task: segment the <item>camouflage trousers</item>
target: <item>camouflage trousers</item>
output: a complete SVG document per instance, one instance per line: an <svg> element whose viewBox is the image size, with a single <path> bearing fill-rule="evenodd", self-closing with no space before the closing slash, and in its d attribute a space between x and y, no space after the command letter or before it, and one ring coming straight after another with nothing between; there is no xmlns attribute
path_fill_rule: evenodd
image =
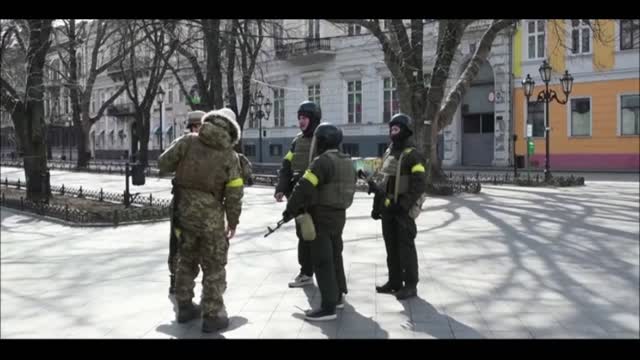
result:
<svg viewBox="0 0 640 360"><path fill-rule="evenodd" d="M195 279L198 274L198 264L202 267L203 274L201 304L203 317L213 317L224 308L223 294L226 289L226 272L225 268L227 261L228 243L224 236L224 231L220 230L210 233L199 233L183 230L180 237L175 287L176 289L175 297L178 303L188 303L194 298Z"/></svg>

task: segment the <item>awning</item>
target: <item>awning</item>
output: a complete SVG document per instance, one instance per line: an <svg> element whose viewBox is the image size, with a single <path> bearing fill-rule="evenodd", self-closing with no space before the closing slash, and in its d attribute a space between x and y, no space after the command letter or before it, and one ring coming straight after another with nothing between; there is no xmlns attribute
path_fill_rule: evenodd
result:
<svg viewBox="0 0 640 360"><path fill-rule="evenodd" d="M156 135L160 135L162 134L161 127L159 126L155 128L154 132Z"/></svg>
<svg viewBox="0 0 640 360"><path fill-rule="evenodd" d="M170 134L172 134L173 128L173 126L169 126L169 127L165 132L165 133Z"/></svg>

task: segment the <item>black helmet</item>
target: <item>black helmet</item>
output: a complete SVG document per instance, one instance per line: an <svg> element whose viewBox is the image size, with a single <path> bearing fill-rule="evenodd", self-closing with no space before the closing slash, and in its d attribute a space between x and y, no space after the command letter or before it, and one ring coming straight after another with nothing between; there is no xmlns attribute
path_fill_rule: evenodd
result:
<svg viewBox="0 0 640 360"><path fill-rule="evenodd" d="M389 123L389 127L392 127L394 125L398 125L410 134L413 134L413 131L411 130L412 124L412 119L407 115L402 113L398 113L392 117Z"/></svg>
<svg viewBox="0 0 640 360"><path fill-rule="evenodd" d="M314 132L314 136L316 139L316 145L319 153L323 152L330 149L337 149L341 143L343 138L342 131L338 128L332 124L326 122L318 125Z"/></svg>
<svg viewBox="0 0 640 360"><path fill-rule="evenodd" d="M322 117L321 109L319 105L311 101L305 101L300 104L298 111L298 116L303 115L309 118L310 120L309 126L304 130L304 135L308 137L312 136Z"/></svg>

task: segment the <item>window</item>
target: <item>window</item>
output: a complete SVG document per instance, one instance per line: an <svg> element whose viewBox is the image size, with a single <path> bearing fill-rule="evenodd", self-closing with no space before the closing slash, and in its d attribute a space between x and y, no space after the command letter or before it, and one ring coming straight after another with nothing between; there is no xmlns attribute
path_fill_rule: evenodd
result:
<svg viewBox="0 0 640 360"><path fill-rule="evenodd" d="M173 93L174 95L173 88L173 84L170 84L168 90L168 99L167 103L169 104L173 104Z"/></svg>
<svg viewBox="0 0 640 360"><path fill-rule="evenodd" d="M386 151L387 147L388 149L388 144L386 143L379 143L378 145L378 149L377 153L378 157L382 157Z"/></svg>
<svg viewBox="0 0 640 360"><path fill-rule="evenodd" d="M310 19L312 20L307 20L308 26L308 38L320 38L320 20L318 19Z"/></svg>
<svg viewBox="0 0 640 360"><path fill-rule="evenodd" d="M96 96L92 97L91 108L91 112L94 113L96 112L96 101L95 97L97 97L97 93Z"/></svg>
<svg viewBox="0 0 640 360"><path fill-rule="evenodd" d="M355 35L360 35L361 33L361 27L360 25L350 24L348 26L348 35L352 36Z"/></svg>
<svg viewBox="0 0 640 360"><path fill-rule="evenodd" d="M533 102L529 102L527 112L527 124L532 124L532 137L545 137L545 112L544 103ZM525 129L525 136L526 134L526 127Z"/></svg>
<svg viewBox="0 0 640 360"><path fill-rule="evenodd" d="M281 46L283 42L284 34L282 23L276 21L273 25L274 47L279 47Z"/></svg>
<svg viewBox="0 0 640 360"><path fill-rule="evenodd" d="M308 85L308 100L320 105L320 84L316 84L312 85Z"/></svg>
<svg viewBox="0 0 640 360"><path fill-rule="evenodd" d="M640 47L640 19L628 19L626 20L620 20L620 49L623 50L638 48Z"/></svg>
<svg viewBox="0 0 640 360"><path fill-rule="evenodd" d="M545 58L545 20L531 20L527 22L527 28L528 50L528 59Z"/></svg>
<svg viewBox="0 0 640 360"><path fill-rule="evenodd" d="M383 19L382 26L382 30L388 30L390 26L390 20L385 19L384 21Z"/></svg>
<svg viewBox="0 0 640 360"><path fill-rule="evenodd" d="M178 100L180 104L183 104L185 99L184 96L184 94L180 87L178 87L177 90L178 96Z"/></svg>
<svg viewBox="0 0 640 360"><path fill-rule="evenodd" d="M383 78L383 122L388 123L393 115L399 113L399 103L398 96L395 79L391 77Z"/></svg>
<svg viewBox="0 0 640 360"><path fill-rule="evenodd" d="M640 95L636 94L637 95L623 95L620 97L621 103L621 135L640 135Z"/></svg>
<svg viewBox="0 0 640 360"><path fill-rule="evenodd" d="M352 157L359 157L359 144L347 143L343 143L343 152L348 154Z"/></svg>
<svg viewBox="0 0 640 360"><path fill-rule="evenodd" d="M591 32L588 21L584 20L571 20L571 50L572 54L590 53L591 45Z"/></svg>
<svg viewBox="0 0 640 360"><path fill-rule="evenodd" d="M362 84L361 80L355 80L353 81L349 81L347 87L347 92L348 100L347 98L348 110L348 124L358 123L358 124L362 122Z"/></svg>
<svg viewBox="0 0 640 360"><path fill-rule="evenodd" d="M270 150L270 155L273 156L278 157L282 156L282 145L280 144L271 144L269 148Z"/></svg>
<svg viewBox="0 0 640 360"><path fill-rule="evenodd" d="M256 145L244 145L244 155L249 156L255 157L256 155Z"/></svg>
<svg viewBox="0 0 640 360"><path fill-rule="evenodd" d="M64 107L64 114L68 114L70 111L70 101L69 90L65 88L64 91L63 99Z"/></svg>
<svg viewBox="0 0 640 360"><path fill-rule="evenodd" d="M112 130L109 135L111 147L112 146L115 144L115 139L114 130Z"/></svg>
<svg viewBox="0 0 640 360"><path fill-rule="evenodd" d="M284 89L274 89L273 111L274 119L274 127L283 127L285 122L285 112L284 103L285 93Z"/></svg>
<svg viewBox="0 0 640 360"><path fill-rule="evenodd" d="M50 108L50 98L48 94L45 98L45 106L44 104L45 117L48 117L50 114L51 113Z"/></svg>
<svg viewBox="0 0 640 360"><path fill-rule="evenodd" d="M590 98L571 98L571 113L570 120L571 124L570 135L573 136L591 136L591 115Z"/></svg>

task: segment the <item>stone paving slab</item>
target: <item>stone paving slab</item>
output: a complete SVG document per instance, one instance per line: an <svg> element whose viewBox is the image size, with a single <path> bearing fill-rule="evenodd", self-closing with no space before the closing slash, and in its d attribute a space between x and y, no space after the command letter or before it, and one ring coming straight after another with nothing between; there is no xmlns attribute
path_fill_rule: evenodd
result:
<svg viewBox="0 0 640 360"><path fill-rule="evenodd" d="M287 224L268 238L263 237L267 225L275 225L285 204L273 202L273 188L257 186L247 189L241 221L236 238L232 238L227 269L228 287L225 300L231 323L230 328L218 334L202 334L200 319L183 325L175 322L174 303L167 293L168 222L104 228L66 227L33 215L2 208L0 250L1 338L349 338L475 339L490 338L639 338L639 198L638 181L587 181L586 187L538 189L487 185L480 194L428 198L423 214L418 218L416 243L420 268L419 298L398 302L392 295L376 294L374 286L387 280L386 257L379 223L369 218L371 197L359 192L348 216L344 237L344 259L349 291L344 308L333 322L313 323L303 320L303 311L321 303L317 286L290 290L286 283L298 273L297 244L293 224ZM121 191L123 179L116 175L88 174L53 171L52 183L99 184L107 191ZM169 179L148 178L142 190L169 197ZM201 275L197 280L195 301L199 301ZM11 176L4 167L1 176Z"/></svg>

